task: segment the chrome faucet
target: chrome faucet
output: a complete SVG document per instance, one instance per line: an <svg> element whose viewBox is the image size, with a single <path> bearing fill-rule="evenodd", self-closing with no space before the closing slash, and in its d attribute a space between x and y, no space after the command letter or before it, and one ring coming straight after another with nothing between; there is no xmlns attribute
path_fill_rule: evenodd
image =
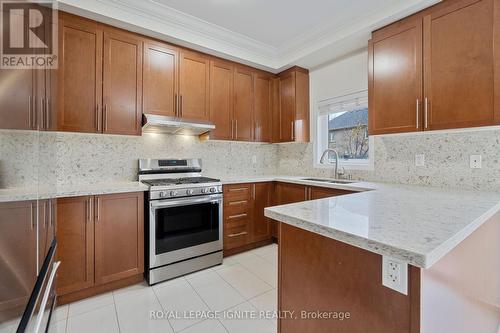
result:
<svg viewBox="0 0 500 333"><path fill-rule="evenodd" d="M320 160L320 164L324 164L325 163L325 159L329 152L333 152L335 155L335 163L334 174L334 178L337 179L339 178L338 166L339 160L339 155L336 149L328 148L323 152L321 157Z"/></svg>

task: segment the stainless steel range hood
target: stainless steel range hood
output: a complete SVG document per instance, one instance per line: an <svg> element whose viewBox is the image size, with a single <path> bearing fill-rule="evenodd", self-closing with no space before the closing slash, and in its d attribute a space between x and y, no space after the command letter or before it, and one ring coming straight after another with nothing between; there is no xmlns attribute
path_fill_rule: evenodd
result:
<svg viewBox="0 0 500 333"><path fill-rule="evenodd" d="M164 133L168 134L191 135L200 135L215 129L215 125L209 122L197 121L191 121L174 117L163 116L148 114L143 114L143 132L148 133Z"/></svg>

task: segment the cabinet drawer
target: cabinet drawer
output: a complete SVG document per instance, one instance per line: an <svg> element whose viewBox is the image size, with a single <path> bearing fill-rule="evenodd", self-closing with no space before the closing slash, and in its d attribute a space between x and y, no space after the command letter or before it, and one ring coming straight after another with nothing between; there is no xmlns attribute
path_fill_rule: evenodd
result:
<svg viewBox="0 0 500 333"><path fill-rule="evenodd" d="M243 200L247 199L251 197L251 184L236 184L232 185L225 185L223 189L224 197L225 201L234 201Z"/></svg>
<svg viewBox="0 0 500 333"><path fill-rule="evenodd" d="M246 245L248 242L248 229L246 224L242 225L227 227L225 228L224 243L224 249L230 249L240 247Z"/></svg>
<svg viewBox="0 0 500 333"><path fill-rule="evenodd" d="M224 206L224 215L227 216L232 216L240 214L247 213L247 215L250 211L250 202L247 200L238 200L240 201L235 201L227 203Z"/></svg>

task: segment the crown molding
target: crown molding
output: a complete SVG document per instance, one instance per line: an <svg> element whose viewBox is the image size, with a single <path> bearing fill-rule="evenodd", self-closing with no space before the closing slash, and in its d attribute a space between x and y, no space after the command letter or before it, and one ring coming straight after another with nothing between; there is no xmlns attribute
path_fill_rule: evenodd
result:
<svg viewBox="0 0 500 333"><path fill-rule="evenodd" d="M275 47L169 7L155 0L58 0L59 8L66 11L157 38L228 59L237 61L275 73L297 64L308 68L314 67L365 46L371 31L439 2L439 0L415 0L391 2L388 6L374 10L368 13L360 11L355 19L331 22L316 26L285 42L279 47Z"/></svg>

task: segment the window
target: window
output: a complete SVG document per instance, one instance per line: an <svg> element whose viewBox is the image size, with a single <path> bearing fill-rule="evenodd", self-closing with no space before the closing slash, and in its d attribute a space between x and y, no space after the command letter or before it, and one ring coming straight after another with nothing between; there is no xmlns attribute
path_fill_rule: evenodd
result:
<svg viewBox="0 0 500 333"><path fill-rule="evenodd" d="M315 164L319 165L322 154L328 148L334 149L338 152L340 160L338 165L352 169L368 169L373 168L373 145L368 133L368 101L367 90L359 92L337 97L322 101L318 103L316 131L316 145ZM333 164L335 160L334 153L329 152L327 156L328 160Z"/></svg>

